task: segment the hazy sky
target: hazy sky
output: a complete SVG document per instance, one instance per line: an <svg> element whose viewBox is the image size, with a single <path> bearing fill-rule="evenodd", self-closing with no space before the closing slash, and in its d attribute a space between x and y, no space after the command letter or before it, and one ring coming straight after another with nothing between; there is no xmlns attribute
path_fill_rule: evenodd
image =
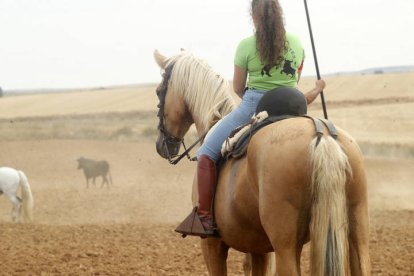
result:
<svg viewBox="0 0 414 276"><path fill-rule="evenodd" d="M83 87L138 83L158 82L160 78L159 70L153 59L152 52L156 48L167 55L177 54L181 47L188 49L197 56L206 60L219 73L228 79L232 78L234 52L239 40L252 34L253 29L249 14L249 0L0 0L0 86L6 89ZM414 31L414 0L308 0L308 4L321 75L342 71L350 71L382 66L414 65ZM303 75L316 75L303 0L280 0L284 12L287 29L301 36L307 55Z"/></svg>

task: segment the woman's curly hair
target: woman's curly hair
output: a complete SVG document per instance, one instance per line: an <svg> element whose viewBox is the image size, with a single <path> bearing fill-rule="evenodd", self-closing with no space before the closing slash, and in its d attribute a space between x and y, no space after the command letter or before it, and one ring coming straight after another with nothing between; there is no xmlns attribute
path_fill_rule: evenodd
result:
<svg viewBox="0 0 414 276"><path fill-rule="evenodd" d="M268 76L271 68L280 64L283 59L282 57L285 50L285 30L284 25L283 12L279 3L278 0L252 0L251 13L254 23L256 29L257 47L261 60L264 65L263 69Z"/></svg>

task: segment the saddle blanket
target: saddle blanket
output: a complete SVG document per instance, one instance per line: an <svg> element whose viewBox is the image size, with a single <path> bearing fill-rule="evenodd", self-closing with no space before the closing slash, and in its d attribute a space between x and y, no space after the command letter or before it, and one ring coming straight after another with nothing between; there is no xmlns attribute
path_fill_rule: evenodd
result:
<svg viewBox="0 0 414 276"><path fill-rule="evenodd" d="M221 151L222 156L226 156L231 152L234 150L235 146L241 137L252 130L253 125L254 125L268 118L268 114L267 111L263 111L255 115L254 115L249 123L234 130L230 135L225 141L222 146Z"/></svg>

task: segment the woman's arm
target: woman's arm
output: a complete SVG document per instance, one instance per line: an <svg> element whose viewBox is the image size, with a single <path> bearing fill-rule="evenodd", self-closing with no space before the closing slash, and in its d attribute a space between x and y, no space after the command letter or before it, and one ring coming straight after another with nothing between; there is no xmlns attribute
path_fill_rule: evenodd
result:
<svg viewBox="0 0 414 276"><path fill-rule="evenodd" d="M245 89L247 78L247 70L236 65L234 65L233 85L234 92L241 98L243 97Z"/></svg>
<svg viewBox="0 0 414 276"><path fill-rule="evenodd" d="M321 80L317 80L315 83L315 87L311 90L304 94L308 105L314 101L321 92L322 92L326 85L325 81ZM300 66L298 69L298 76L297 83L299 83L299 82L303 68L304 61L303 59Z"/></svg>
<svg viewBox="0 0 414 276"><path fill-rule="evenodd" d="M326 84L324 80L317 80L315 83L315 87L311 90L304 94L306 98L307 104L308 104L312 103L323 90L325 88Z"/></svg>

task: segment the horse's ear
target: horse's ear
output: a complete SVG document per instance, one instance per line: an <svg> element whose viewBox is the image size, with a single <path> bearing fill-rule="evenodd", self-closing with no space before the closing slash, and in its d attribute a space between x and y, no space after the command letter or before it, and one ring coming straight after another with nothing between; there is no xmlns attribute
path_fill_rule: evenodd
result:
<svg viewBox="0 0 414 276"><path fill-rule="evenodd" d="M159 53L160 52L156 49L153 54L154 58L156 62L159 66L159 67L163 69L165 68L168 61L168 58Z"/></svg>

